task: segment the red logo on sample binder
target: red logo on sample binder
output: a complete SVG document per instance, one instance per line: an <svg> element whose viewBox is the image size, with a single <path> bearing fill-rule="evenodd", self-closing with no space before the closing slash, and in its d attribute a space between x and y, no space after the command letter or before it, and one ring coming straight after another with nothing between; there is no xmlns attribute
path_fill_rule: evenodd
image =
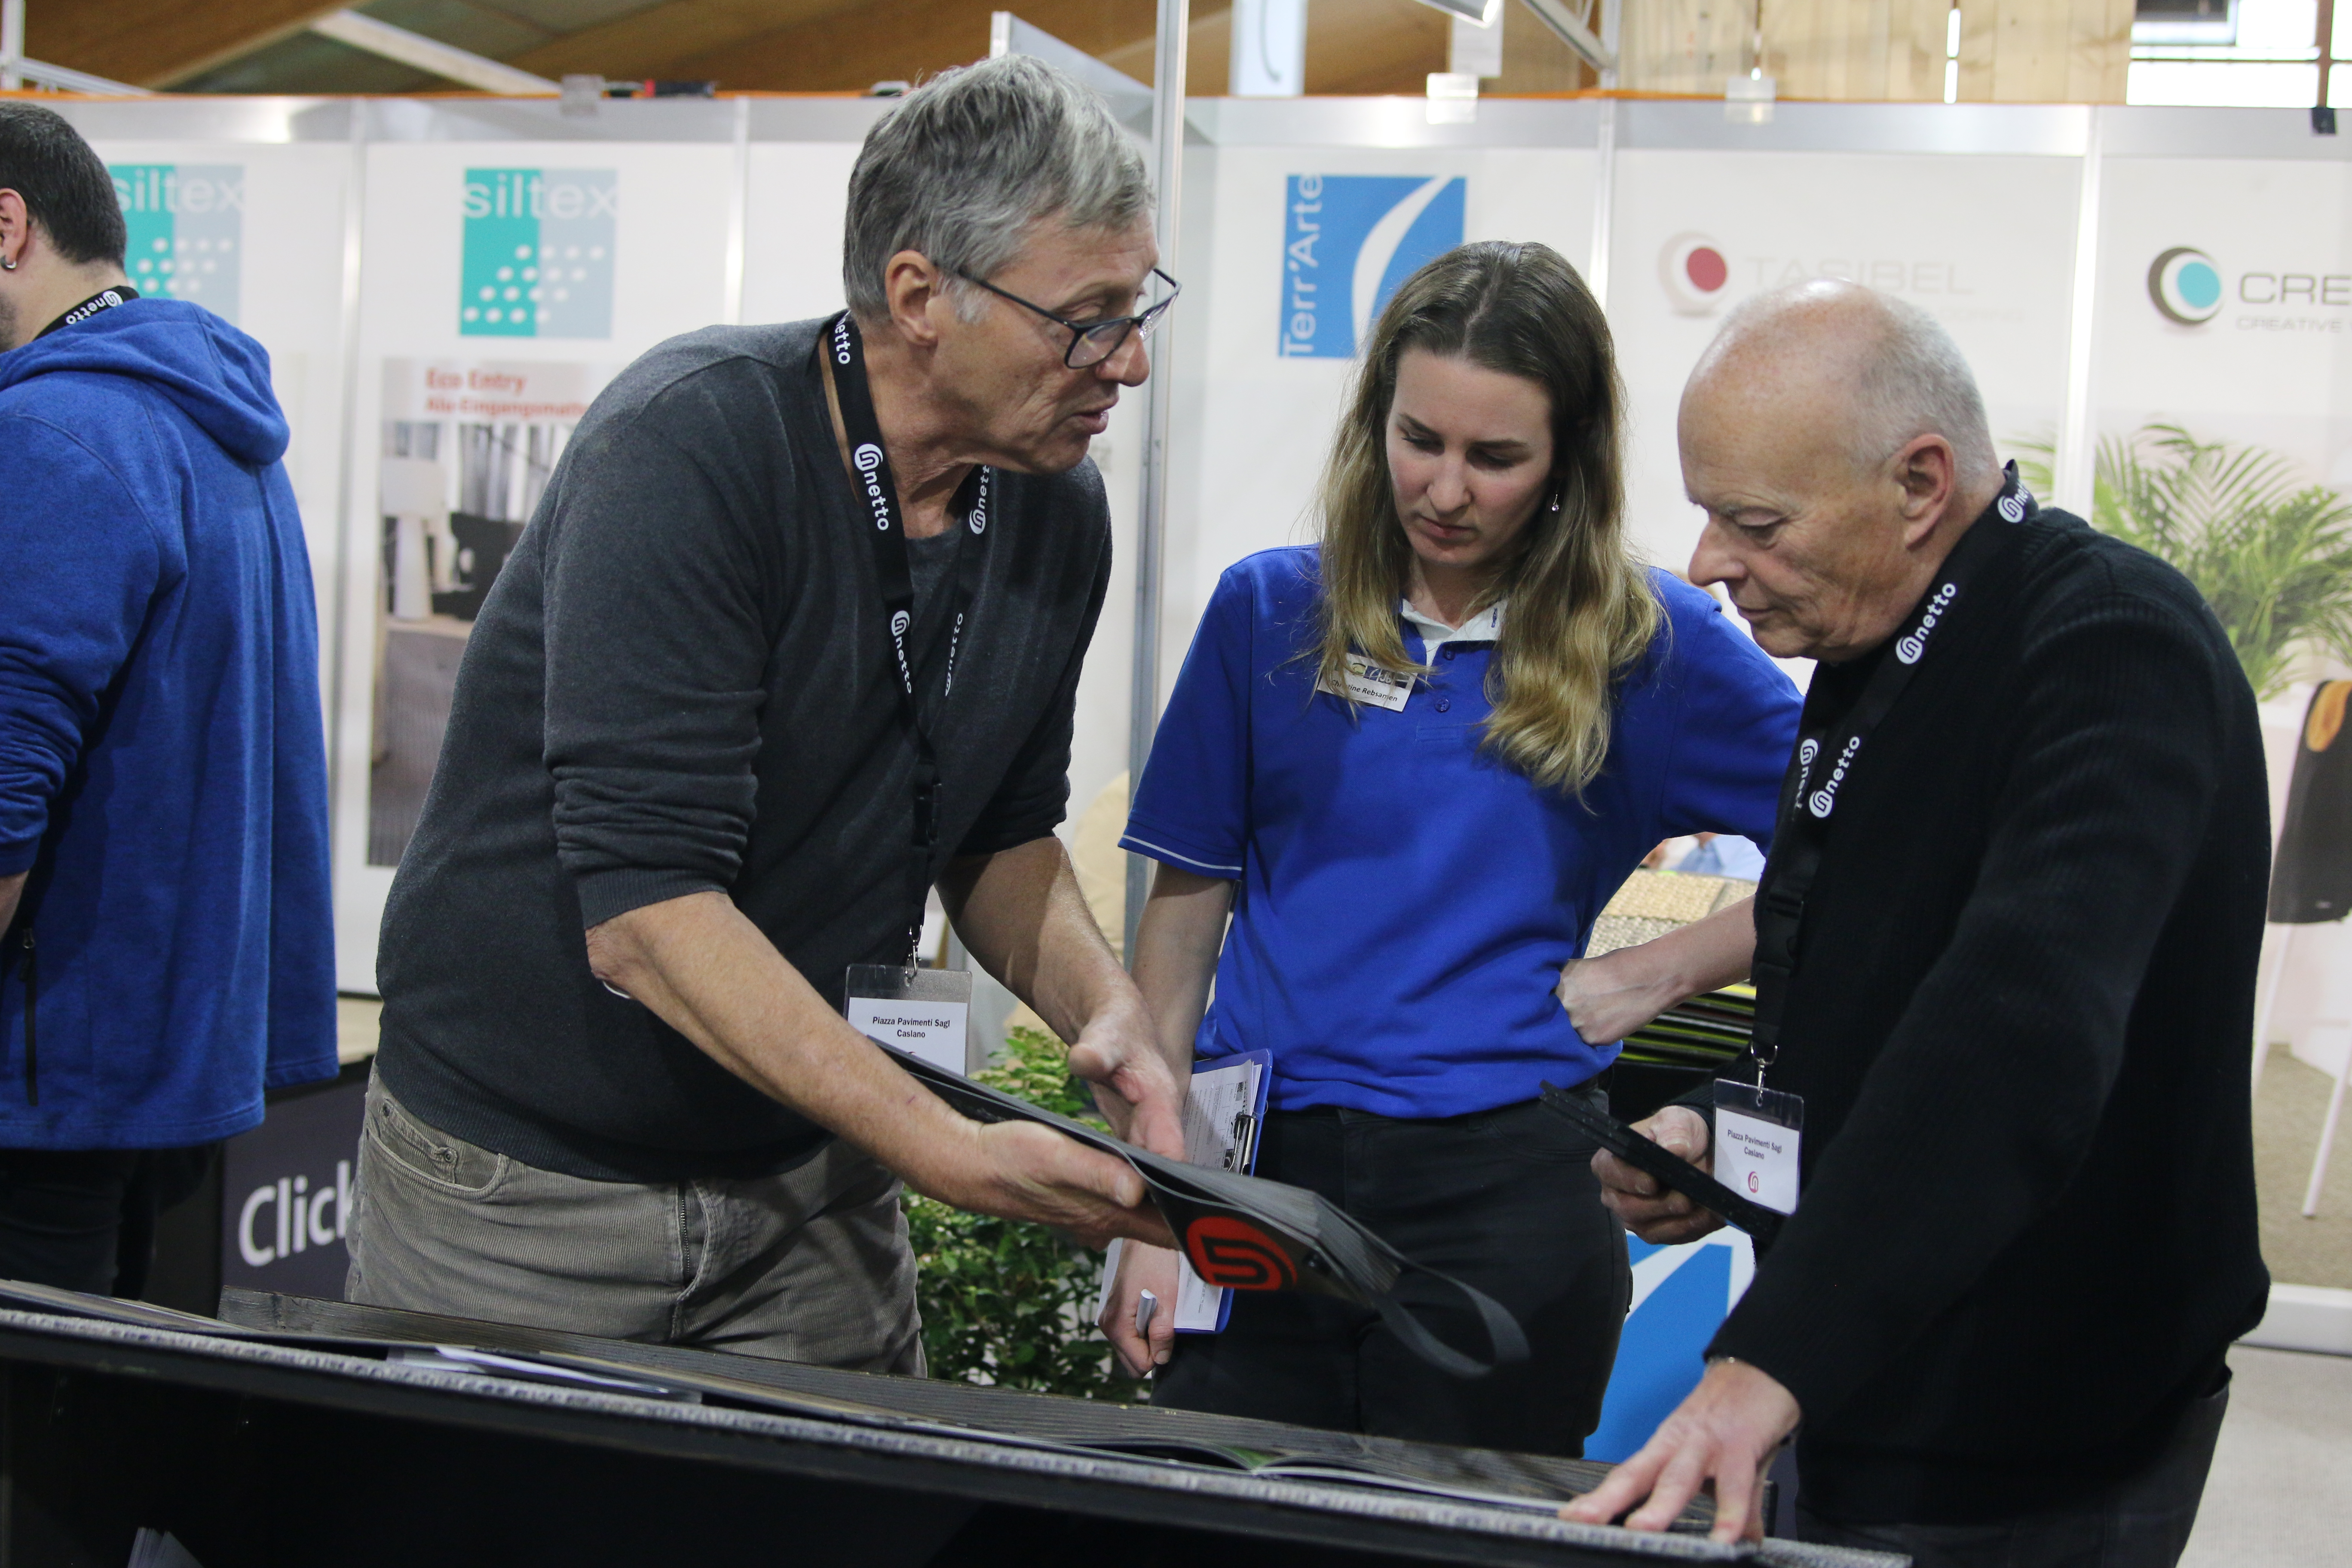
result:
<svg viewBox="0 0 2352 1568"><path fill-rule="evenodd" d="M1209 1215L1195 1220L1185 1231L1186 1252L1195 1270L1210 1285L1239 1289L1281 1289L1296 1284L1296 1271L1286 1253L1258 1229L1237 1217Z"/></svg>

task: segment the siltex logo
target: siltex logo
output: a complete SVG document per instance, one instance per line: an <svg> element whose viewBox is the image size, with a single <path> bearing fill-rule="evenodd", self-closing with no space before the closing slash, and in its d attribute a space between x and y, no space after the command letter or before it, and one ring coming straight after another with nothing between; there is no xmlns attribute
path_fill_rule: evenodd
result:
<svg viewBox="0 0 2352 1568"><path fill-rule="evenodd" d="M234 323L239 318L245 171L241 165L115 164L108 167L127 228L125 269L131 286L146 297L167 297L196 302Z"/></svg>
<svg viewBox="0 0 2352 1568"><path fill-rule="evenodd" d="M2151 264L2146 280L2151 303L2165 319L2183 326L2198 326L2212 319L2223 307L2224 287L2220 268L2210 255L2194 247L2174 247L2160 253Z"/></svg>
<svg viewBox="0 0 2352 1568"><path fill-rule="evenodd" d="M1717 242L1708 236L1688 232L1671 238L1660 253L1659 278L1673 309L1679 314L1699 316L1712 313L1727 294L1730 279L1730 261Z"/></svg>
<svg viewBox="0 0 2352 1568"><path fill-rule="evenodd" d="M611 337L618 215L618 173L611 170L470 169L465 171L459 333L466 336L604 338Z"/></svg>
<svg viewBox="0 0 2352 1568"><path fill-rule="evenodd" d="M1278 353L1284 357L1352 358L1374 321L1404 279L1426 262L1464 243L1467 184L1463 176L1291 175L1286 184Z"/></svg>

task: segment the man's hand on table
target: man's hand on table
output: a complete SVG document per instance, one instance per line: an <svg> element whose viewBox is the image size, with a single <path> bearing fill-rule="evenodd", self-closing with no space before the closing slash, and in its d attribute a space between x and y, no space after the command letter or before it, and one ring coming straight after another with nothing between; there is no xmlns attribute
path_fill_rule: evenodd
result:
<svg viewBox="0 0 2352 1568"><path fill-rule="evenodd" d="M1591 1165L1601 1186L1601 1202L1627 1228L1652 1245L1673 1245L1695 1240L1722 1226L1722 1219L1604 1150L1595 1152ZM1703 1171L1711 1170L1711 1131L1700 1113L1685 1106L1671 1104L1633 1128Z"/></svg>
<svg viewBox="0 0 2352 1568"><path fill-rule="evenodd" d="M1787 1388L1760 1369L1738 1361L1712 1362L1701 1382L1636 1454L1616 1468L1600 1488L1559 1510L1562 1520L1604 1525L1633 1510L1622 1521L1631 1530L1664 1531L1701 1489L1711 1482L1717 1505L1713 1540L1725 1542L1763 1538L1762 1479L1775 1454L1800 1421L1800 1406Z"/></svg>

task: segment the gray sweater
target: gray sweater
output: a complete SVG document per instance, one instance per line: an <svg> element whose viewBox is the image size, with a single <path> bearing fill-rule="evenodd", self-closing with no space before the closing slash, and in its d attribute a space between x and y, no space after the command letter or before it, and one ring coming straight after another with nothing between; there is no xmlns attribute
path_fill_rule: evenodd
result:
<svg viewBox="0 0 2352 1568"><path fill-rule="evenodd" d="M773 1171L807 1156L827 1135L724 1069L647 1010L597 983L586 963L583 931L636 908L705 889L723 890L835 1006L849 963L896 962L906 940L914 752L900 722L870 544L835 447L814 355L822 321L775 326L710 329L663 343L624 372L590 408L485 605L464 656L438 770L387 902L380 948L383 1081L423 1121L529 1164L594 1179L656 1181ZM951 700L942 705L949 568L962 531L913 544L919 609L910 646L942 767L941 853L990 854L1048 835L1064 816L1075 689L1111 569L1108 516L1098 475L1088 462L1060 477L999 474L985 567Z"/></svg>

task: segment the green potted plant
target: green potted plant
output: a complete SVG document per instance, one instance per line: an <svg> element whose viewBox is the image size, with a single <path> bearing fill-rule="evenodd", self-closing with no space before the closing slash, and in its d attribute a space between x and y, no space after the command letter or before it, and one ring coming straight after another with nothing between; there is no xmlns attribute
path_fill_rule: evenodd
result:
<svg viewBox="0 0 2352 1568"><path fill-rule="evenodd" d="M2297 647L2314 646L2352 660L2352 504L2330 486L2299 482L2288 459L2255 447L2201 441L2177 425L2151 423L2131 436L2101 440L2095 468L2094 526L2151 552L2187 575L2217 614L2258 697L2266 700L2284 690ZM2040 457L2020 462L2028 484L2045 495L2051 490L2051 444L2045 441L2021 444Z"/></svg>
<svg viewBox="0 0 2352 1568"><path fill-rule="evenodd" d="M1094 1399L1134 1401L1145 1386L1118 1374L1109 1348L1092 1325L1102 1258L1048 1227L967 1213L908 1192L903 1202L919 1268L917 1290L928 1369L930 1376ZM1085 1089L1072 1078L1064 1044L1039 1030L1014 1028L1002 1060L974 1075L980 1081L1059 1113L1102 1126Z"/></svg>

